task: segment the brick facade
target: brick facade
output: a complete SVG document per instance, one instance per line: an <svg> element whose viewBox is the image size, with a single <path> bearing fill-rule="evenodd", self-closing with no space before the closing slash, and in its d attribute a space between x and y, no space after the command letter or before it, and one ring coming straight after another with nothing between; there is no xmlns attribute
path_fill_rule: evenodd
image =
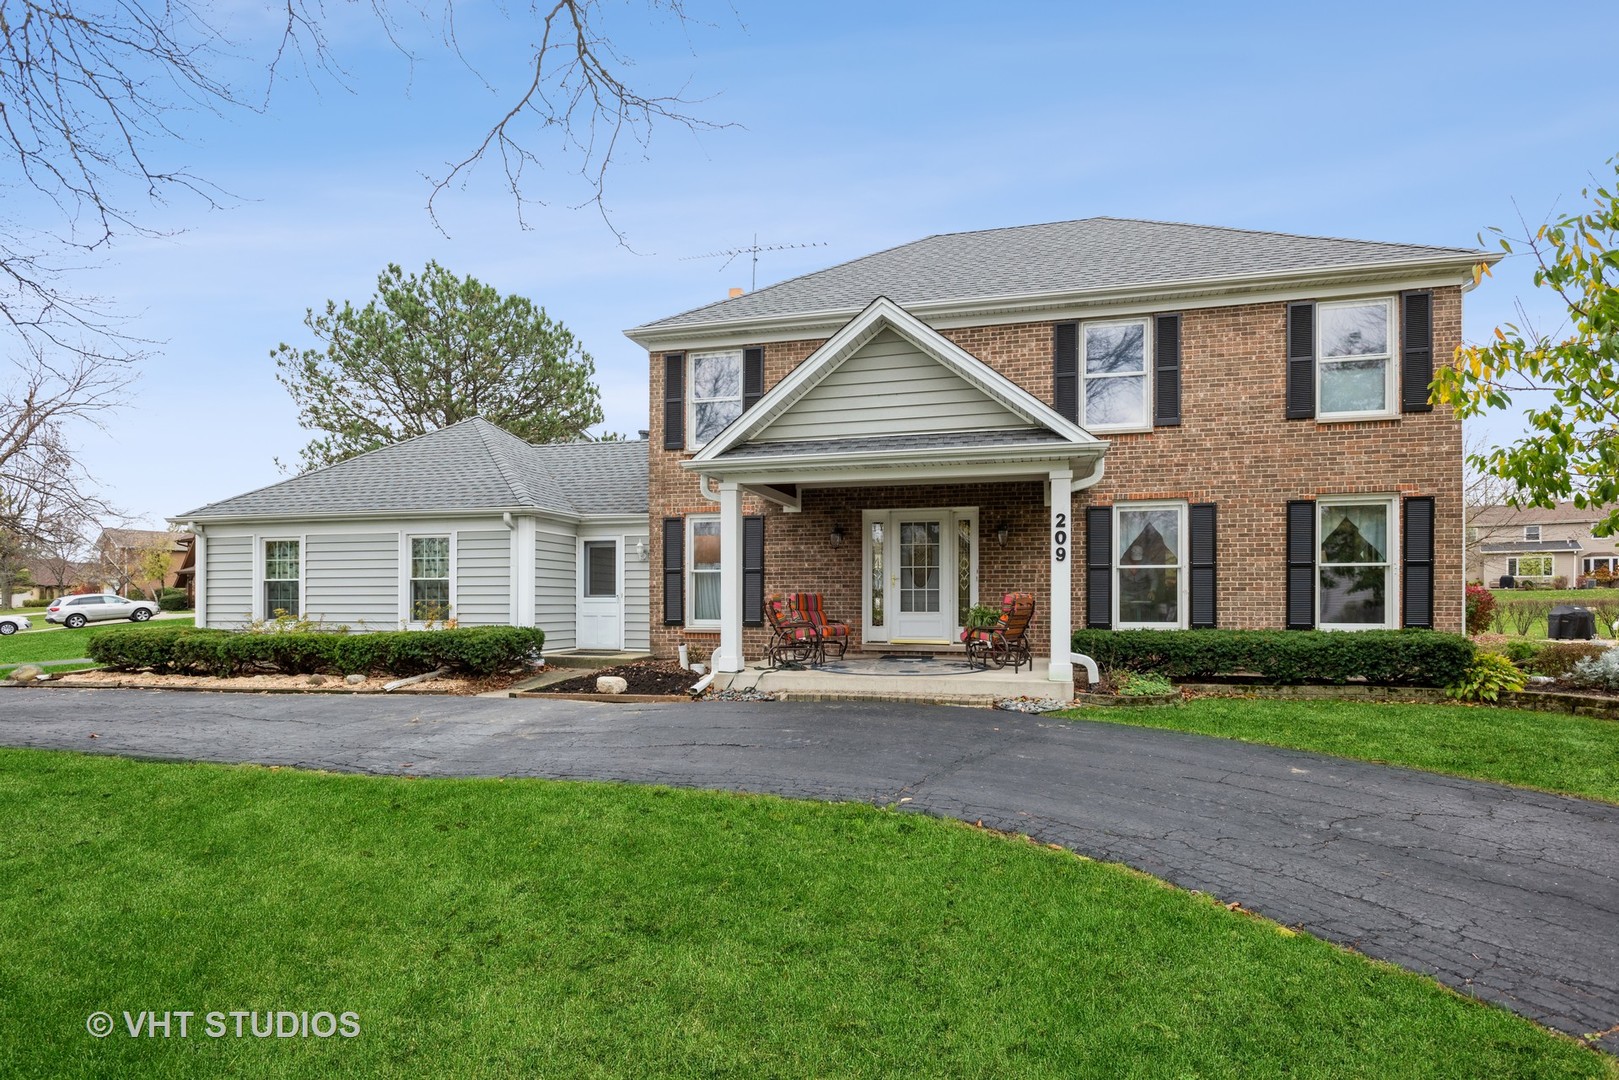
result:
<svg viewBox="0 0 1619 1080"><path fill-rule="evenodd" d="M1181 425L1137 434L1107 435L1106 476L1094 489L1074 495L1075 522L1083 522L1083 507L1136 499L1182 499L1218 505L1218 624L1224 628L1281 628L1285 621L1285 506L1289 500L1362 493L1432 496L1435 500L1435 627L1459 631L1462 618L1462 436L1460 423L1444 408L1377 421L1329 422L1285 419L1285 303L1275 302L1182 311ZM1045 508L1039 483L995 483L906 488L848 488L805 491L802 513L790 514L755 499L745 500L745 513L766 515L765 590L822 591L830 614L862 630L862 509L976 506L980 508L980 598L993 599L1014 588L1035 593L1042 612L1049 596ZM718 643L718 632L698 633L663 624L661 536L664 517L718 512L678 463L691 454L662 449L662 354L652 354L650 396L651 631L655 654L669 657L683 640L704 653ZM1052 398L1052 323L1033 322L942 331L944 335L1045 402ZM1442 364L1461 340L1461 289L1434 289L1434 357ZM765 375L767 391L813 352L819 340L766 344ZM1083 530L1074 543L1074 626L1084 625ZM744 633L745 656L759 656L769 631L750 627ZM828 540L834 524L841 525L847 541L835 549ZM1004 549L993 537L997 522L1011 525ZM1046 648L1046 623L1037 617L1038 649Z"/></svg>

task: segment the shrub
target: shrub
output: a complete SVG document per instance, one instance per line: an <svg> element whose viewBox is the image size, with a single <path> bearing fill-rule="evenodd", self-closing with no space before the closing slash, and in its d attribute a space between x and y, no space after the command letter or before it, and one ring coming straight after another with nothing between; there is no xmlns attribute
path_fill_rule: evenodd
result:
<svg viewBox="0 0 1619 1080"><path fill-rule="evenodd" d="M91 658L112 669L126 671L148 669L161 673L205 674L223 677L268 671L290 674L322 673L329 674L365 673L406 675L418 674L444 667L460 674L487 675L528 659L543 647L544 632L535 628L485 627L432 631L402 631L359 634L292 632L270 634L149 626L93 636L87 648Z"/></svg>
<svg viewBox="0 0 1619 1080"><path fill-rule="evenodd" d="M1477 654L1460 678L1446 688L1447 695L1465 701L1497 701L1500 692L1522 690L1526 680L1524 674L1505 656L1490 652L1482 652Z"/></svg>
<svg viewBox="0 0 1619 1080"><path fill-rule="evenodd" d="M1546 643L1536 651L1528 661L1519 665L1528 673L1558 678L1566 676L1579 661L1599 656L1608 650L1604 646L1582 641L1555 641Z"/></svg>
<svg viewBox="0 0 1619 1080"><path fill-rule="evenodd" d="M1566 590L1570 581L1566 575L1559 575L1551 578L1550 588L1554 590Z"/></svg>
<svg viewBox="0 0 1619 1080"><path fill-rule="evenodd" d="M1476 635L1484 632L1490 628L1496 607L1495 597L1490 590L1480 585L1469 585L1466 589L1466 630L1469 635Z"/></svg>
<svg viewBox="0 0 1619 1080"><path fill-rule="evenodd" d="M1073 650L1090 656L1103 667L1135 672L1156 672L1173 679L1192 679L1241 674L1255 674L1273 683L1294 684L1309 682L1345 683L1358 678L1379 685L1449 686L1463 676L1476 653L1473 644L1461 635L1419 630L1341 632L1230 630L1135 630L1117 631L1083 630L1073 633Z"/></svg>
<svg viewBox="0 0 1619 1080"><path fill-rule="evenodd" d="M40 599L30 599L26 601L20 606L25 609L46 609L53 601L47 598Z"/></svg>
<svg viewBox="0 0 1619 1080"><path fill-rule="evenodd" d="M1502 649L1498 650L1516 665L1526 670L1534 663L1540 652L1547 648L1549 642L1527 639L1516 639L1506 643Z"/></svg>
<svg viewBox="0 0 1619 1080"><path fill-rule="evenodd" d="M1599 656L1580 660L1565 677L1566 681L1576 686L1611 691L1619 691L1619 649L1607 649Z"/></svg>
<svg viewBox="0 0 1619 1080"><path fill-rule="evenodd" d="M183 611L191 609L185 589L166 588L159 591L158 604L161 611Z"/></svg>
<svg viewBox="0 0 1619 1080"><path fill-rule="evenodd" d="M1150 672L1144 673L1117 672L1113 675L1118 695L1129 697L1163 696L1175 693L1175 689L1170 680L1159 674Z"/></svg>

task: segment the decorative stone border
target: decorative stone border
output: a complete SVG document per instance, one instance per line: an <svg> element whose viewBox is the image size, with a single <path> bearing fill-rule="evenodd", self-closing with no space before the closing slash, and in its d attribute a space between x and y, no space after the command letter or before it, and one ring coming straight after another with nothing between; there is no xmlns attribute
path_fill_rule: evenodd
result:
<svg viewBox="0 0 1619 1080"><path fill-rule="evenodd" d="M1183 703L1182 695L1178 693L1157 695L1140 695L1136 696L1079 692L1074 699L1083 706L1122 707L1151 707L1178 706Z"/></svg>

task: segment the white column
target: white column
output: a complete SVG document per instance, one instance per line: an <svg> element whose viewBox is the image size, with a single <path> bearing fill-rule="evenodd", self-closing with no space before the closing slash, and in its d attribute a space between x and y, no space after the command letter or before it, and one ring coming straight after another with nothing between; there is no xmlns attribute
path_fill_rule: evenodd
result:
<svg viewBox="0 0 1619 1080"><path fill-rule="evenodd" d="M536 625L536 602L537 582L536 559L537 532L535 518L524 516L516 518L513 533L513 561L515 593L512 610L515 626L532 627Z"/></svg>
<svg viewBox="0 0 1619 1080"><path fill-rule="evenodd" d="M194 586L195 626L206 627L206 571L207 549L206 539L199 526L193 526L195 537L193 544L194 552Z"/></svg>
<svg viewBox="0 0 1619 1080"><path fill-rule="evenodd" d="M1051 593L1049 606L1050 646L1048 678L1056 682L1072 682L1073 670L1069 657L1071 653L1072 566L1075 552L1075 532L1072 508L1072 472L1067 470L1049 472L1050 531L1049 536Z"/></svg>
<svg viewBox="0 0 1619 1080"><path fill-rule="evenodd" d="M722 481L718 485L720 496L720 619L721 623L720 644L711 659L715 672L741 672L744 668L742 640L743 618L742 591L742 493L735 483Z"/></svg>

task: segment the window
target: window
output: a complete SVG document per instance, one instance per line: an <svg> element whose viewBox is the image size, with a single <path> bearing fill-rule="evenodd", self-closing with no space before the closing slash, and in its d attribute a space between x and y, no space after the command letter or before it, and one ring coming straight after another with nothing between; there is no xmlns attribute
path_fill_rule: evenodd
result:
<svg viewBox="0 0 1619 1080"><path fill-rule="evenodd" d="M1147 319L1085 323L1081 329L1081 369L1083 382L1081 424L1088 429L1145 429L1150 427L1147 352Z"/></svg>
<svg viewBox="0 0 1619 1080"><path fill-rule="evenodd" d="M1582 562L1584 574L1590 576L1599 574L1611 577L1619 573L1619 557L1611 556L1585 557Z"/></svg>
<svg viewBox="0 0 1619 1080"><path fill-rule="evenodd" d="M585 585L584 596L588 598L612 598L617 596L617 544L613 541L587 541L584 545L585 569Z"/></svg>
<svg viewBox="0 0 1619 1080"><path fill-rule="evenodd" d="M410 620L417 622L443 621L451 616L450 566L450 541L448 536L433 537L411 537L410 545Z"/></svg>
<svg viewBox="0 0 1619 1080"><path fill-rule="evenodd" d="M692 353L689 359L689 418L690 448L695 449L705 444L741 414L743 352L738 350L724 352Z"/></svg>
<svg viewBox="0 0 1619 1080"><path fill-rule="evenodd" d="M688 625L718 627L721 613L720 520L716 517L688 517L688 538L687 549L690 604Z"/></svg>
<svg viewBox="0 0 1619 1080"><path fill-rule="evenodd" d="M884 566L884 521L872 521L869 525L870 531L869 544L871 572L869 585L870 595L870 627L881 629L884 625L884 601L886 586L886 580Z"/></svg>
<svg viewBox="0 0 1619 1080"><path fill-rule="evenodd" d="M1530 542L1537 542L1541 540L1541 525L1525 525L1523 531L1523 540Z"/></svg>
<svg viewBox="0 0 1619 1080"><path fill-rule="evenodd" d="M295 617L300 616L300 540L267 540L264 551L264 616L269 618L281 613Z"/></svg>
<svg viewBox="0 0 1619 1080"><path fill-rule="evenodd" d="M1178 628L1184 626L1183 577L1178 571L1184 563L1185 503L1166 504L1119 504L1116 508L1115 532L1116 624L1119 628Z"/></svg>
<svg viewBox="0 0 1619 1080"><path fill-rule="evenodd" d="M1507 574L1514 577L1549 578L1554 574L1554 561L1552 556L1547 555L1514 557L1507 560Z"/></svg>
<svg viewBox="0 0 1619 1080"><path fill-rule="evenodd" d="M1392 361L1393 321L1392 299L1380 299L1317 304L1318 385L1317 390L1317 416L1326 420L1393 416L1395 367Z"/></svg>
<svg viewBox="0 0 1619 1080"><path fill-rule="evenodd" d="M1318 626L1324 629L1358 629L1390 627L1398 606L1393 602L1391 553L1393 549L1393 501L1388 499L1365 500L1323 499L1318 502Z"/></svg>

